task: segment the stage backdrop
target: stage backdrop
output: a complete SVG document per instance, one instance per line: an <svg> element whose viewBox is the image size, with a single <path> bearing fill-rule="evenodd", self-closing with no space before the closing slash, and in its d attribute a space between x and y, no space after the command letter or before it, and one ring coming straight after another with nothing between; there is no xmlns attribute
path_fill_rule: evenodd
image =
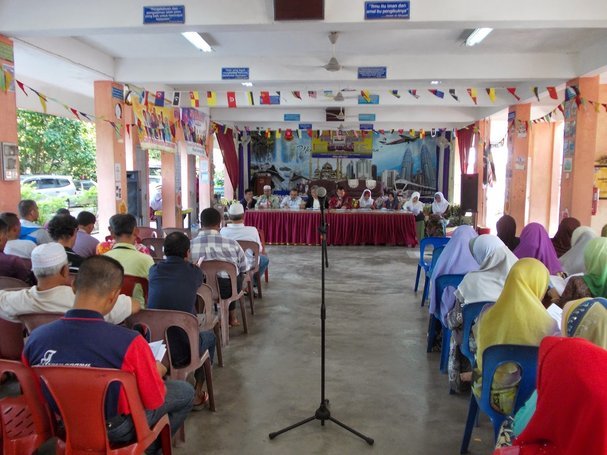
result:
<svg viewBox="0 0 607 455"><path fill-rule="evenodd" d="M431 195L441 187L447 198L451 136L451 132L437 133L435 137L415 138L405 133L367 134L363 137L360 131L339 133L335 131L325 131L310 137L307 132L287 134L283 131L278 139L273 131L269 136L264 132L252 132L249 143L250 151L250 164L249 175L252 182L256 173L270 173L275 191L284 192L295 186L302 188L312 179L372 179L382 181L385 188L391 189L420 191L423 197Z"/></svg>

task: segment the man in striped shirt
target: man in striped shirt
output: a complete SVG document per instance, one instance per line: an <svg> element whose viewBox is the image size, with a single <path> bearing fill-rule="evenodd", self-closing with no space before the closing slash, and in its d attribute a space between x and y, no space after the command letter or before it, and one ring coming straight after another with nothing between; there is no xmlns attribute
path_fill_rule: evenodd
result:
<svg viewBox="0 0 607 455"><path fill-rule="evenodd" d="M201 258L203 261L212 260L220 260L229 262L235 265L238 274L237 279L237 288L239 293L242 288L242 283L247 270L247 263L245 254L239 244L234 240L221 236L219 232L221 225L221 215L215 208L207 208L200 213L200 223L202 228L197 237L191 240L191 254L192 262L196 264ZM218 279L221 297L223 299L230 297L232 292L232 286L229 278L220 275ZM229 325L236 326L240 324L235 314L235 302L231 302L229 309Z"/></svg>

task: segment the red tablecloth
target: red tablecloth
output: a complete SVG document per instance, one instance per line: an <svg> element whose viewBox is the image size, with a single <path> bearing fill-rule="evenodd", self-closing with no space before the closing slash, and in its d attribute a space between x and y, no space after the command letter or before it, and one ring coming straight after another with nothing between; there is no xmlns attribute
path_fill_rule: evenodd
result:
<svg viewBox="0 0 607 455"><path fill-rule="evenodd" d="M327 244L332 245L401 245L413 247L417 244L415 219L413 215L401 212L368 211L327 211L327 218L328 229L327 236ZM299 244L316 245L320 243L318 228L320 221L320 215L319 211L274 210L248 210L245 214L245 225L254 226L264 231L266 244Z"/></svg>

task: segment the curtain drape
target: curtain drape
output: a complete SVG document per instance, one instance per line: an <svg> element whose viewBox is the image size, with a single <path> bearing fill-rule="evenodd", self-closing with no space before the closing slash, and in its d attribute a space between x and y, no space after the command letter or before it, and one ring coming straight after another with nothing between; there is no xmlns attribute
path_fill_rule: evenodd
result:
<svg viewBox="0 0 607 455"><path fill-rule="evenodd" d="M460 167L462 175L467 173L469 155L469 151L472 146L474 132L472 128L464 128L457 130L457 135L458 145L460 160Z"/></svg>
<svg viewBox="0 0 607 455"><path fill-rule="evenodd" d="M220 126L215 132L223 157L226 170L233 188L237 188L239 181L239 173L238 156L236 150L232 129L229 128L224 131Z"/></svg>

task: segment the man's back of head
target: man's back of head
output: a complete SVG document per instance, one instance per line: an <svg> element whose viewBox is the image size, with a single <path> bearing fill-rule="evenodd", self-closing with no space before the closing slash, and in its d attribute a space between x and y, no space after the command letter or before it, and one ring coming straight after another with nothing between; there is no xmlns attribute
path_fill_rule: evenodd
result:
<svg viewBox="0 0 607 455"><path fill-rule="evenodd" d="M135 235L134 234L137 224L136 218L130 214L116 214L111 217L109 221L111 231L116 241L119 242L134 243L135 239Z"/></svg>
<svg viewBox="0 0 607 455"><path fill-rule="evenodd" d="M35 221L38 219L37 212L37 205L35 200L21 200L18 205L18 211L20 219L26 219L31 221Z"/></svg>
<svg viewBox="0 0 607 455"><path fill-rule="evenodd" d="M88 298L93 297L97 300L108 301L118 296L121 288L124 276L124 270L121 264L114 259L107 256L102 255L100 256L94 256L85 260L80 267L74 282L74 288L76 295L76 303L75 307L78 307L78 301L82 302L83 298ZM104 307L97 310L106 315Z"/></svg>
<svg viewBox="0 0 607 455"><path fill-rule="evenodd" d="M77 220L79 227L85 228L90 226L94 226L94 225L96 221L96 216L92 213L87 211L83 211L78 214L77 219Z"/></svg>
<svg viewBox="0 0 607 455"><path fill-rule="evenodd" d="M45 283L51 281L55 284L65 284L64 280L67 275L67 271L68 261L66 252L63 246L57 243L48 243L37 246L32 252L31 259L33 272L39 282L38 288L46 288Z"/></svg>
<svg viewBox="0 0 607 455"><path fill-rule="evenodd" d="M244 222L244 209L243 205L238 202L233 202L230 206L228 210L228 213L230 220L236 223L240 223Z"/></svg>
<svg viewBox="0 0 607 455"><path fill-rule="evenodd" d="M168 257L178 257L186 259L190 250L190 240L184 233L180 232L173 232L165 238L163 246L164 255Z"/></svg>
<svg viewBox="0 0 607 455"><path fill-rule="evenodd" d="M78 222L75 217L69 215L55 215L50 221L48 225L48 230L50 235L53 240L62 244L65 246L72 247L76 232L78 228Z"/></svg>
<svg viewBox="0 0 607 455"><path fill-rule="evenodd" d="M200 222L203 229L218 229L221 225L221 215L217 209L211 207L203 210L200 215Z"/></svg>
<svg viewBox="0 0 607 455"><path fill-rule="evenodd" d="M15 213L8 212L4 212L0 214L0 219L4 221L7 225L8 229L8 234L9 240L18 239L20 231L21 225L19 218Z"/></svg>

